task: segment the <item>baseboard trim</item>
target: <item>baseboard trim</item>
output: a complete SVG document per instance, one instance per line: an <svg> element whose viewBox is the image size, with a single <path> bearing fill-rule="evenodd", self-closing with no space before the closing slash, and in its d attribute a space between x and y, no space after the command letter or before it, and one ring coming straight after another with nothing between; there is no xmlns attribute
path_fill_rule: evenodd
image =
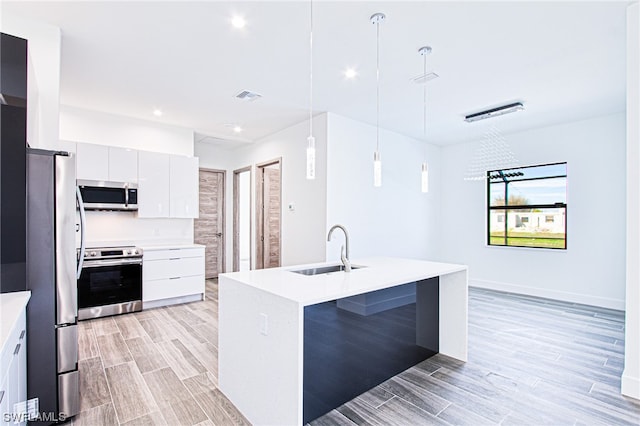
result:
<svg viewBox="0 0 640 426"><path fill-rule="evenodd" d="M558 300L575 303L606 308L623 311L625 310L625 300L613 299L561 291L537 288L507 283L485 280L469 279L469 286L507 292Z"/></svg>
<svg viewBox="0 0 640 426"><path fill-rule="evenodd" d="M621 393L626 396L640 400L640 378L627 375L626 372L623 372L621 384Z"/></svg>

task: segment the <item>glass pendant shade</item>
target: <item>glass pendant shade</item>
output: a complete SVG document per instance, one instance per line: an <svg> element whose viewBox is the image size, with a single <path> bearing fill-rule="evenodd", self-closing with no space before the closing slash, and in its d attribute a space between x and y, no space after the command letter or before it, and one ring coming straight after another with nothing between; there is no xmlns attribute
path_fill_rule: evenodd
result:
<svg viewBox="0 0 640 426"><path fill-rule="evenodd" d="M381 162L380 155L378 151L374 151L374 161L373 165L374 171L374 187L381 187L382 183L382 167Z"/></svg>
<svg viewBox="0 0 640 426"><path fill-rule="evenodd" d="M429 190L429 185L428 166L426 162L422 164L421 179L421 189L423 193L427 193Z"/></svg>
<svg viewBox="0 0 640 426"><path fill-rule="evenodd" d="M306 178L310 180L315 179L315 161L316 155L315 142L315 138L312 136L308 136L308 146L306 152Z"/></svg>

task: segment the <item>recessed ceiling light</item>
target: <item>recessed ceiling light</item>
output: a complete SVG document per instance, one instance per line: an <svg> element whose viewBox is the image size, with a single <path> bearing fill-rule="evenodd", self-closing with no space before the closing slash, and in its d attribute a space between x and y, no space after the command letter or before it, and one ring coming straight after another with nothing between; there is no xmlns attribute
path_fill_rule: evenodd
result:
<svg viewBox="0 0 640 426"><path fill-rule="evenodd" d="M161 117L163 114L162 110L161 110L157 108L153 110L153 115L157 117Z"/></svg>
<svg viewBox="0 0 640 426"><path fill-rule="evenodd" d="M236 133L240 133L244 130L243 129L240 125L236 123L231 122L229 123L224 123L224 125L225 127L230 129L234 132Z"/></svg>
<svg viewBox="0 0 640 426"><path fill-rule="evenodd" d="M357 71L353 68L347 68L344 72L345 77L348 79L353 79L358 75Z"/></svg>
<svg viewBox="0 0 640 426"><path fill-rule="evenodd" d="M243 16L234 16L231 20L232 26L235 28L241 29L245 27L247 22L246 21Z"/></svg>

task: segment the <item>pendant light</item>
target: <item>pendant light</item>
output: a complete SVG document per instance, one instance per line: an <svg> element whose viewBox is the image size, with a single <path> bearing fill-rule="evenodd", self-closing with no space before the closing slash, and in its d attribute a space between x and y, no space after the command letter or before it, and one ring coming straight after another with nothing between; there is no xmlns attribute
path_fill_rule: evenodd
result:
<svg viewBox="0 0 640 426"><path fill-rule="evenodd" d="M374 187L380 187L382 184L382 167L379 149L379 26L386 18L385 14L381 13L375 13L370 18L370 22L376 26L376 149L374 153L374 161L373 165L374 171Z"/></svg>
<svg viewBox="0 0 640 426"><path fill-rule="evenodd" d="M428 165L426 161L422 163L421 172L421 191L424 193L428 193L429 184ZM426 144L427 108L427 94L426 81L423 86L423 137ZM423 76L427 76L426 65L426 56L430 54L432 50L430 46L425 46L418 49L419 54L423 57Z"/></svg>
<svg viewBox="0 0 640 426"><path fill-rule="evenodd" d="M309 71L309 136L307 140L308 144L306 151L306 178L309 180L315 180L316 157L315 140L313 133L313 117L312 113L313 95L313 0L310 0L310 29L309 42L310 48Z"/></svg>

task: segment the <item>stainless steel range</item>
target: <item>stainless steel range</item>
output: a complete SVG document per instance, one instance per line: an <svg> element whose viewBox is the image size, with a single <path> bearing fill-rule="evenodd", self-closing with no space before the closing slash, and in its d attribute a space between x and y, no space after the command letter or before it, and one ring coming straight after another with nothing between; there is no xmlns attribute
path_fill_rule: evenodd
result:
<svg viewBox="0 0 640 426"><path fill-rule="evenodd" d="M143 249L131 246L115 247L86 248L83 253L79 248L78 257L83 259L81 275L78 279L78 319L81 320L138 311L142 309L142 261Z"/></svg>

